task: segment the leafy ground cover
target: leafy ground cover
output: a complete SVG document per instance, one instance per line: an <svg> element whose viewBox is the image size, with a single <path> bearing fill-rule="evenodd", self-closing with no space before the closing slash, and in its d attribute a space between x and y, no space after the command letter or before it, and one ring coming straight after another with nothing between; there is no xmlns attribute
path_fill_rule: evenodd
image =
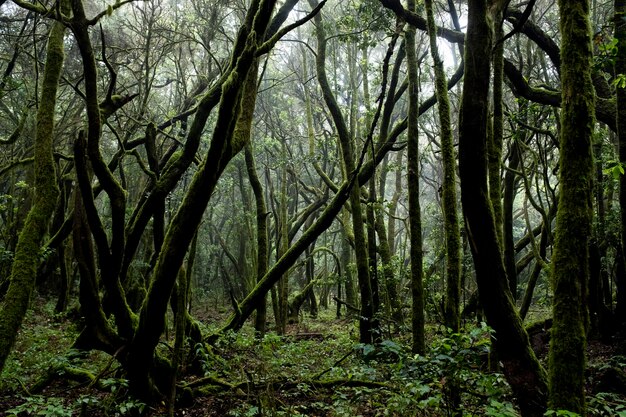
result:
<svg viewBox="0 0 626 417"><path fill-rule="evenodd" d="M388 333L377 345L356 344L357 332L353 319L338 320L324 312L318 320L304 318L302 324L291 325L286 336L278 336L270 332L262 339L255 338L251 328L226 335L212 346L196 345L194 366L189 360L177 387L178 400L173 414L177 416L223 416L242 417L265 416L364 416L451 416L456 406L464 416L518 416L508 386L491 351L491 330L484 324L468 326L462 334L450 334L437 328L429 329L430 352L425 356L413 355L408 351L409 340ZM18 343L0 379L0 409L3 416L157 416L168 415L167 403L148 406L128 396L128 385L113 359L98 353L86 354L69 349L77 333L77 314L54 315L52 305L37 299L18 338ZM596 416L626 416L625 381L626 357L619 356L611 344L592 342L589 347L589 414ZM219 324L222 313L213 310L204 312L203 322ZM166 352L171 348L164 339L162 347ZM545 343L546 338L537 337L538 344Z"/></svg>

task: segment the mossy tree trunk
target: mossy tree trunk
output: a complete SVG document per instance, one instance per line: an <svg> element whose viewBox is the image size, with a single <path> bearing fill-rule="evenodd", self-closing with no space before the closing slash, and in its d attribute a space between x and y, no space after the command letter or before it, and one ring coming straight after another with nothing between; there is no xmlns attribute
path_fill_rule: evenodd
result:
<svg viewBox="0 0 626 417"><path fill-rule="evenodd" d="M380 253L382 270L383 288L384 286L387 301L391 311L391 316L396 326L401 326L404 322L404 318L398 290L398 280L394 272L392 258L392 254L389 243L383 215L383 210L379 203L375 208L375 223L376 233L378 237L378 252Z"/></svg>
<svg viewBox="0 0 626 417"><path fill-rule="evenodd" d="M405 43L409 84L408 106L407 147L407 173L409 208L410 248L411 272L412 316L412 352L425 354L424 324L423 259L421 213L419 198L419 139L418 135L419 93L418 66L416 52L416 29L412 26L408 26L405 35ZM414 0L407 0L407 7L409 11L415 11L416 4Z"/></svg>
<svg viewBox="0 0 626 417"><path fill-rule="evenodd" d="M46 58L41 89L41 97L37 114L34 152L35 192L33 203L18 239L9 281L9 286L0 310L0 372L4 368L5 362L15 342L18 330L27 311L34 288L42 241L55 208L59 194L53 155L54 120L58 87L64 61L64 37L66 29L63 23L55 21L49 33L46 51ZM59 9L67 13L69 9L69 0L61 0Z"/></svg>
<svg viewBox="0 0 626 417"><path fill-rule="evenodd" d="M340 277L345 289L345 300L349 305L357 305L356 299L354 279L350 265L352 260L352 254L346 227L343 227L341 232L342 236L341 243L341 269L344 274ZM347 310L346 315L352 315L352 311Z"/></svg>
<svg viewBox="0 0 626 417"><path fill-rule="evenodd" d="M517 190L517 172L522 156L522 148L517 141L523 141L525 136L524 131L520 130L514 134L517 136L511 141L509 155L508 168L504 176L503 185L504 185L502 211L503 209L503 249L505 268L509 282L509 286L512 292L517 286L517 276L516 259L515 242L513 233L514 215L514 203Z"/></svg>
<svg viewBox="0 0 626 417"><path fill-rule="evenodd" d="M437 45L436 28L434 19L433 0L425 0L431 54L434 62L435 78L441 136L441 149L444 175L442 187L442 197L446 250L446 289L445 312L445 324L455 332L459 332L459 310L461 290L461 243L457 205L455 156L450 116L450 106L447 91L447 82L443 66L443 62L439 56Z"/></svg>
<svg viewBox="0 0 626 417"><path fill-rule="evenodd" d="M316 240L306 249L305 254L306 259L305 270L306 282L305 286L309 286L315 279L315 248ZM312 288L306 292L306 301L308 305L309 313L310 317L317 318L319 310L317 299L314 288ZM308 229L315 219L312 215L305 224L305 228Z"/></svg>
<svg viewBox="0 0 626 417"><path fill-rule="evenodd" d="M615 0L614 4L615 16L615 31L614 35L618 42L618 49L615 67L616 73L621 74L626 74L626 0ZM626 88L616 88L617 120L617 131L619 151L619 159L623 164L626 160ZM621 265L626 265L626 176L621 174L620 181L619 196L621 219ZM617 289L616 318L622 326L626 326L626 268L620 268L621 274L618 274L617 281Z"/></svg>
<svg viewBox="0 0 626 417"><path fill-rule="evenodd" d="M502 249L503 237L502 231L503 219L501 184L501 166L503 142L503 64L504 42L498 42L494 47L492 59L493 61L493 91L492 95L493 111L487 149L488 155L488 167L489 189L490 198L493 209L497 233ZM502 20L502 11L499 6L491 19L493 19L494 33L495 40L498 41L503 37ZM513 298L516 299L516 292L510 282Z"/></svg>
<svg viewBox="0 0 626 417"><path fill-rule="evenodd" d="M361 343L372 343L373 301L369 269L366 234L364 228L364 221L361 203L361 189L358 182L351 188L349 200L352 217L352 227L354 236L356 265L359 290L361 297L361 309L359 331L360 335L359 339ZM326 52L326 37L321 17L318 13L315 17L317 46L316 69L318 81L321 88L324 100L328 107L338 135L347 178L358 175L355 158L354 144L345 120L328 81L325 68ZM318 5L317 0L309 0L309 4L314 8Z"/></svg>
<svg viewBox="0 0 626 417"><path fill-rule="evenodd" d="M560 164L559 168L560 190L556 226L555 240L552 258L553 314L549 360L550 408L557 410L567 410L585 415L585 391L584 380L587 312L586 307L586 288L589 277L589 261L588 240L591 234L593 177L593 160L591 144L595 121L594 114L594 90L591 77L592 54L589 0L559 0L561 37L561 62L562 106L560 141Z"/></svg>
<svg viewBox="0 0 626 417"><path fill-rule="evenodd" d="M288 229L288 212L287 189L287 166L282 166L280 176L280 190L278 198L278 203L276 219L276 260L280 259L287 250L289 246ZM288 269L280 279L277 286L277 311L278 315L275 317L276 327L276 332L280 335L285 335L288 317L289 273ZM282 151L282 159L286 160L287 156L285 144L283 142Z"/></svg>
<svg viewBox="0 0 626 417"><path fill-rule="evenodd" d="M268 267L268 242L267 219L268 214L265 201L264 192L256 170L256 166L251 145L248 141L244 147L246 165L250 183L254 193L256 205L257 261L257 283L265 274ZM262 337L265 333L265 329L267 310L267 302L266 297L262 297L257 308L255 320L255 331Z"/></svg>
<svg viewBox="0 0 626 417"><path fill-rule="evenodd" d="M543 416L547 398L547 386L544 372L531 348L529 340L513 302L502 258L497 230L489 195L486 156L487 152L488 99L493 32L490 13L491 0L469 0L468 25L465 46L465 75L460 116L459 141L459 162L461 185L461 196L466 224L467 236L473 256L480 299L489 325L495 330L495 344L507 378L524 416Z"/></svg>
<svg viewBox="0 0 626 417"><path fill-rule="evenodd" d="M545 263L538 259L537 259L527 282L525 291L522 300L519 312L521 318L524 320L530 308L532 302L535 286ZM550 233L549 228L543 225L540 240L538 252L538 257L545 258L548 242L548 238Z"/></svg>

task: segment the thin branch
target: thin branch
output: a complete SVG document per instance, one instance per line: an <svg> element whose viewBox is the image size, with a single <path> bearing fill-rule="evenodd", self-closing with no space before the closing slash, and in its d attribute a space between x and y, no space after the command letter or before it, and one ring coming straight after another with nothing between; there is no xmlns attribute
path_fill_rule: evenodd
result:
<svg viewBox="0 0 626 417"><path fill-rule="evenodd" d="M256 56L259 56L269 52L278 41L286 34L292 30L302 25L310 20L320 11L322 7L326 4L327 0L322 0L308 15L290 25L288 25L280 30L275 34L271 38L265 42L257 49Z"/></svg>

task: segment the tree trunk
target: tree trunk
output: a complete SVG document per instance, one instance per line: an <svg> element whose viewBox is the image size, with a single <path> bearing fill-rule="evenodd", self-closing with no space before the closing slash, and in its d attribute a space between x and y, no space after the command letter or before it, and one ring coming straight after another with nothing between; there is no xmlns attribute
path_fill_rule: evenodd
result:
<svg viewBox="0 0 626 417"><path fill-rule="evenodd" d="M626 22L624 19L626 16L626 0L615 0L614 4L615 14L615 31L614 36L618 41L618 50L616 59L615 70L617 74L626 74L626 48L620 46L626 45ZM617 115L617 131L619 150L619 160L623 163L626 159L626 88L617 88L616 93ZM619 192L619 196L621 219L621 249L618 253L622 257L621 264L626 266L626 175L620 175ZM622 326L626 326L626 268L621 268L622 274L618 273L616 278L617 284L617 298L615 314L617 319Z"/></svg>
<svg viewBox="0 0 626 417"><path fill-rule="evenodd" d="M450 117L450 106L447 91L447 82L443 66L443 62L440 58L437 47L437 41L432 0L426 0L425 4L426 10L431 53L434 63L435 78L441 134L441 149L444 175L442 187L442 196L446 249L446 288L445 311L445 325L455 332L459 332L460 320L459 307L460 303L461 279L461 244L457 206L455 154Z"/></svg>
<svg viewBox="0 0 626 417"><path fill-rule="evenodd" d="M359 320L360 343L372 343L373 300L369 270L367 243L364 227L364 221L360 198L362 193L358 182L350 191L349 199L352 217L352 225L354 236L358 286L361 297L361 312ZM316 66L318 81L323 94L324 100L330 111L339 139L347 178L358 175L355 159L354 145L344 118L327 79L325 66L326 52L326 37L321 17L318 13L315 18L317 37L317 49ZM318 5L317 0L308 0L312 8Z"/></svg>
<svg viewBox="0 0 626 417"><path fill-rule="evenodd" d="M39 262L41 242L47 231L50 218L54 212L59 193L53 156L54 119L58 86L64 63L64 45L65 25L55 20L49 33L39 108L37 112L34 153L35 184L35 194L33 203L18 239L9 281L9 286L0 311L0 373L4 367L5 362L15 342L17 334L28 308L33 291ZM69 9L69 0L61 0L60 5L61 10L67 13Z"/></svg>
<svg viewBox="0 0 626 417"><path fill-rule="evenodd" d="M493 51L493 117L490 124L491 128L488 137L488 168L489 190L490 198L493 210L497 234L502 249L503 247L503 235L502 231L503 219L503 215L501 185L501 166L503 142L503 104L502 100L503 92L503 64L504 42L498 42ZM501 9L498 13L494 13L493 20L494 30L494 34L496 41L503 37ZM510 281L511 290L514 300L516 297L516 282L515 289Z"/></svg>
<svg viewBox="0 0 626 417"><path fill-rule="evenodd" d="M235 138L244 136L235 135L235 127L246 128L251 125L256 99L256 84L258 76L252 69L256 68L257 34L264 34L274 7L275 1L262 1L253 3L248 12L245 25L241 29L233 50L234 58L230 70L231 74L222 87L219 108L208 152L190 184L189 189L178 210L171 220L152 278L148 293L140 312L139 322L129 350L128 372L131 389L136 396L143 399L152 399L159 394L152 377L157 375L155 349L165 325L165 311L178 272L193 236L189 231L196 229L207 206L217 182L230 160L244 147L245 143Z"/></svg>
<svg viewBox="0 0 626 417"><path fill-rule="evenodd" d="M584 380L587 313L586 306L587 284L589 277L589 261L588 240L591 234L593 175L593 161L591 143L594 126L594 90L591 78L592 50L589 17L589 0L559 0L561 37L561 67L562 101L559 179L560 188L554 248L552 257L553 273L552 281L554 297L549 363L550 408L567 410L585 415L585 393Z"/></svg>
<svg viewBox="0 0 626 417"><path fill-rule="evenodd" d="M287 191L287 167L282 167L282 173L281 178L277 220L276 229L277 238L276 242L276 260L280 259L286 252L289 246L288 238ZM278 316L275 317L276 323L276 332L280 335L286 334L286 328L288 317L288 306L289 270L287 270L279 280L277 288L277 308ZM283 144L283 157L286 157L286 151Z"/></svg>
<svg viewBox="0 0 626 417"><path fill-rule="evenodd" d="M245 146L245 159L250 183L254 193L256 205L256 221L257 243L257 269L256 274L257 283L265 274L268 267L268 253L267 210L262 186L257 174L251 143L247 142ZM267 301L265 296L260 301L256 311L255 324L255 330L261 337L265 334L265 330L267 311Z"/></svg>
<svg viewBox="0 0 626 417"><path fill-rule="evenodd" d="M538 279L543 268L544 263L540 259L536 259L535 264L526 285L526 289L522 301L520 308L520 315L523 321L524 320L529 310L531 305L535 287ZM549 230L547 226L543 225L540 241L538 256L542 258L545 257L548 243Z"/></svg>
<svg viewBox="0 0 626 417"><path fill-rule="evenodd" d="M517 189L516 172L521 161L521 148L517 141L522 139L518 137L511 142L511 147L509 159L508 168L504 176L503 209L503 240L504 260L506 272L509 282L509 287L515 300L515 294L513 291L517 292L517 276L515 242L513 232L514 212L514 203ZM519 135L523 136L523 131L519 131Z"/></svg>
<svg viewBox="0 0 626 417"><path fill-rule="evenodd" d="M524 416L542 416L545 409L547 390L545 375L532 349L512 299L500 249L498 234L491 205L487 183L487 163L486 159L490 65L493 31L488 9L492 5L485 0L469 0L468 25L465 46L465 74L460 117L459 140L459 162L463 210L465 215L467 236L474 261L480 298L488 323L495 331L495 344L507 378Z"/></svg>
<svg viewBox="0 0 626 417"><path fill-rule="evenodd" d="M406 44L407 67L409 82L409 101L407 139L408 144L407 167L407 173L409 204L410 250L411 270L412 316L412 349L414 353L424 354L425 350L424 331L424 305L423 282L423 259L421 214L419 198L419 164L418 109L419 105L418 101L419 87L415 35L416 31L414 27L409 26L406 31ZM407 0L407 8L411 11L415 11L415 0Z"/></svg>
<svg viewBox="0 0 626 417"><path fill-rule="evenodd" d="M354 281L350 265L352 259L351 254L351 249L345 227L342 230L343 237L341 240L341 270L344 272L340 278L345 288L345 301L351 305L356 305L356 298ZM347 311L347 315L351 315L351 311Z"/></svg>
<svg viewBox="0 0 626 417"><path fill-rule="evenodd" d="M396 326L401 326L405 323L398 291L398 280L394 272L392 260L392 255L389 244L381 207L377 207L375 213L375 225L379 243L378 250L380 254L381 260L383 283L388 303L391 310L391 316Z"/></svg>

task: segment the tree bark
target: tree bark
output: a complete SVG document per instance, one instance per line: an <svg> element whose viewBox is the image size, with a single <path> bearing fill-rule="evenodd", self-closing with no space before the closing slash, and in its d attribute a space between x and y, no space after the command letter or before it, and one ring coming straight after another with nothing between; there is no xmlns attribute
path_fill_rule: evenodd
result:
<svg viewBox="0 0 626 417"><path fill-rule="evenodd" d="M410 247L411 274L412 314L412 349L414 353L424 354L425 350L424 331L424 305L423 282L423 256L421 222L421 212L419 198L419 167L418 108L419 86L416 50L415 29L412 25L406 29L405 38L405 43L407 62L407 69L409 81L409 102L407 136L407 173L409 208ZM415 1L407 0L407 7L409 11L415 11Z"/></svg>
<svg viewBox="0 0 626 417"><path fill-rule="evenodd" d="M447 90L447 82L443 66L443 62L439 56L437 45L437 41L432 0L426 0L425 4L426 10L431 53L434 63L436 94L437 93L443 167L442 199L446 249L446 288L445 311L445 325L455 332L459 332L460 322L459 310L461 290L461 244L457 206L455 154L450 117L450 107Z"/></svg>
<svg viewBox="0 0 626 417"><path fill-rule="evenodd" d="M245 24L241 29L234 47L232 65L228 79L222 87L219 109L208 152L203 163L199 168L179 209L171 221L152 278L147 297L140 312L139 322L130 347L128 365L128 371L131 388L135 395L144 399L151 399L160 394L154 383L153 376L157 370L153 365L156 346L165 324L165 310L178 272L193 236L189 231L197 227L207 206L218 180L229 161L246 145L234 135L239 118L252 118L256 97L256 86L257 74L251 71L254 65L258 44L257 33L264 34L276 1L262 1L252 3L249 9Z"/></svg>
<svg viewBox="0 0 626 417"><path fill-rule="evenodd" d="M552 257L553 273L552 281L554 297L553 304L553 316L549 360L550 408L567 410L585 415L585 393L584 380L587 313L586 306L586 290L589 277L589 261L588 240L591 234L593 175L593 161L591 143L594 127L594 92L591 77L592 54L589 0L559 0L561 38L561 54L562 111L561 118L559 182L560 188L554 248Z"/></svg>
<svg viewBox="0 0 626 417"><path fill-rule="evenodd" d="M615 31L614 35L618 42L618 49L615 67L616 73L621 74L626 74L626 33L626 0L615 0L614 4L615 14ZM617 133L619 149L619 160L622 162L626 161L626 88L617 88L616 93ZM621 264L626 266L626 175L620 175L619 192L619 196L621 219L621 248L619 252L622 258ZM618 270L624 273L617 273L617 300L615 314L617 319L622 326L626 326L626 268L621 268Z"/></svg>
<svg viewBox="0 0 626 417"><path fill-rule="evenodd" d="M268 267L268 243L267 220L268 215L262 186L257 174L251 143L246 143L244 150L247 170L250 183L254 193L256 205L256 222L257 244L257 283L265 274ZM256 310L255 325L255 331L262 337L265 333L265 328L267 312L267 301L265 296L260 300Z"/></svg>
<svg viewBox="0 0 626 417"><path fill-rule="evenodd" d="M468 25L465 46L465 74L460 117L459 140L459 163L461 183L461 195L468 239L474 261L480 298L488 323L495 331L495 344L507 378L524 416L542 416L545 409L547 394L545 375L530 345L528 337L513 303L505 270L487 184L487 164L486 157L488 113L488 99L493 31L488 9L493 3L486 0L469 0Z"/></svg>
<svg viewBox="0 0 626 417"><path fill-rule="evenodd" d="M19 328L27 311L34 288L40 254L41 243L47 231L50 218L54 212L59 193L53 156L54 121L58 86L64 63L64 44L65 26L62 22L54 21L48 37L46 61L44 69L40 103L37 111L34 154L35 174L35 193L33 203L18 239L9 281L9 286L0 311L0 373L4 367L5 362L15 342ZM60 4L61 10L68 12L70 2L63 0Z"/></svg>
<svg viewBox="0 0 626 417"><path fill-rule="evenodd" d="M370 278L366 237L364 227L364 221L360 198L361 190L358 182L351 188L349 199L352 217L352 226L354 235L358 285L361 298L361 312L359 320L360 343L372 343L373 302ZM318 13L315 18L317 37L317 49L316 66L318 81L322 90L324 100L330 111L340 142L342 155L347 178L358 175L355 159L354 144L338 104L332 91L326 75L325 65L326 53L326 37L321 17ZM308 0L312 8L318 5L317 0Z"/></svg>

